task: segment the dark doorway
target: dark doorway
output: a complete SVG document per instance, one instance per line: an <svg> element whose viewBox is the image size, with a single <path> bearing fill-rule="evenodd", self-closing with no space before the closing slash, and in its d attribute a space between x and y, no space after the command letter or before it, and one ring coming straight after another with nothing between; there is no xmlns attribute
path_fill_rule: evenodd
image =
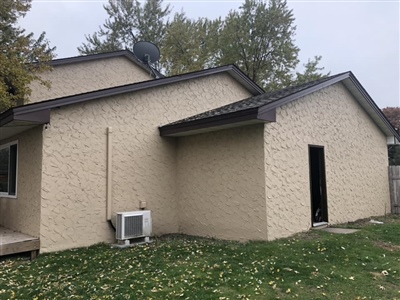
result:
<svg viewBox="0 0 400 300"><path fill-rule="evenodd" d="M327 194L326 189L325 163L324 154L324 150L323 146L311 146L310 144L309 149L310 178L311 200L311 204L312 222L313 226L317 226L326 222L328 222Z"/></svg>

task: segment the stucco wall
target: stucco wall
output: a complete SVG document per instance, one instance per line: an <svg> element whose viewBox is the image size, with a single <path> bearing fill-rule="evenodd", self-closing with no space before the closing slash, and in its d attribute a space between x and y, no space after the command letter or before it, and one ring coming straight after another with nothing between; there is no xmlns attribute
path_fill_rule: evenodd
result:
<svg viewBox="0 0 400 300"><path fill-rule="evenodd" d="M254 125L179 138L177 159L178 163L178 188L180 232L188 234L238 240L267 239L264 167L263 162L264 158L263 141L263 124Z"/></svg>
<svg viewBox="0 0 400 300"><path fill-rule="evenodd" d="M51 88L49 89L36 81L31 84L32 93L29 97L30 103L72 95L126 84L144 81L152 79L150 74L125 57L113 57L99 60L84 62L55 66L52 71L41 74L42 79L47 80L51 82Z"/></svg>
<svg viewBox="0 0 400 300"><path fill-rule="evenodd" d="M40 207L41 185L42 149L42 126L38 126L10 139L6 140L3 144L14 141L18 141L18 153L17 194L17 198L0 198L0 225L26 234L39 237L40 223Z"/></svg>
<svg viewBox="0 0 400 300"><path fill-rule="evenodd" d="M178 224L176 182L176 140L171 138L160 138L157 126L174 121L250 96L249 92L239 85L227 74L219 74L196 80L119 96L108 99L107 98L62 108L51 112L51 125L44 133L43 174L41 238L42 251L53 251L73 247L84 246L99 242L110 242L114 240L114 233L106 222L106 131L109 125L113 130L113 211L128 211L138 209L140 200L147 201L147 209L152 210L154 234L178 232Z"/></svg>
<svg viewBox="0 0 400 300"><path fill-rule="evenodd" d="M310 194L308 144L325 146L325 158L329 223L333 224L355 220L389 212L388 163L386 138L342 84L339 83L277 109L277 122L265 124L265 159L268 235L269 239L282 237L311 228L311 205Z"/></svg>

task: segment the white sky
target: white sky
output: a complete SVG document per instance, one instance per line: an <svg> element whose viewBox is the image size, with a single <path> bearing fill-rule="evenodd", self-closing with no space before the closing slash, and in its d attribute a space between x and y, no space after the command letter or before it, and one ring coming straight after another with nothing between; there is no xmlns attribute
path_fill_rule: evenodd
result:
<svg viewBox="0 0 400 300"><path fill-rule="evenodd" d="M400 106L400 0L361 1L355 0L342 1L322 0L318 1L306 0L288 0L288 5L293 11L297 27L296 36L296 44L300 49L300 59L302 64L315 55L322 55L321 65L332 74L348 71L352 71L380 108L388 106ZM19 24L29 32L34 32L37 37L44 30L52 46L56 46L57 59L78 55L76 48L85 41L84 35L97 31L99 26L103 24L107 16L103 6L108 1L94 0L33 0L32 9ZM171 4L174 12L183 10L190 18L206 17L210 18L223 17L232 9L237 9L243 1L163 1Z"/></svg>

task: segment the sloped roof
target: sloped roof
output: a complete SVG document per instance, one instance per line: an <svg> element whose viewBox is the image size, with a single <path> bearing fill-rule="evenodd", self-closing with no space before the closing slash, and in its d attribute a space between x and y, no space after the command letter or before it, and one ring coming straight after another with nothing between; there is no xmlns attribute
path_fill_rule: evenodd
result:
<svg viewBox="0 0 400 300"><path fill-rule="evenodd" d="M400 142L400 136L395 130L379 108L351 72L345 72L296 86L255 96L202 113L159 127L160 136L181 136L239 126L256 123L271 122L275 122L275 109L283 105L317 91L321 89L339 82L342 82L349 90L364 109L387 136L395 136Z"/></svg>
<svg viewBox="0 0 400 300"><path fill-rule="evenodd" d="M324 78L299 85L290 87L276 91L274 91L251 97L232 103L223 106L206 112L202 113L180 120L170 123L166 126L204 119L216 116L223 115L253 108L257 108L273 102L306 89L310 88L316 85L324 82L330 79L338 76L343 74L337 74L337 75L329 77Z"/></svg>
<svg viewBox="0 0 400 300"><path fill-rule="evenodd" d="M33 103L12 108L0 114L0 133L1 139L11 136L17 132L16 126L20 127L18 132L29 128L38 124L47 124L50 120L50 111L51 109L98 99L153 88L160 87L172 84L206 77L212 75L226 73L234 78L253 95L257 95L263 93L263 89L256 84L234 65L228 65L179 75L152 80L130 84L93 91L75 95L69 96Z"/></svg>
<svg viewBox="0 0 400 300"><path fill-rule="evenodd" d="M110 58L121 57L125 57L144 70L153 74L148 66L140 61L136 57L131 51L127 50L122 50L118 51L108 52L102 53L85 55L65 58L57 59L51 61L50 64L52 66L57 66L71 64L75 63L86 62L103 59ZM165 76L158 71L153 69L157 78L164 78Z"/></svg>

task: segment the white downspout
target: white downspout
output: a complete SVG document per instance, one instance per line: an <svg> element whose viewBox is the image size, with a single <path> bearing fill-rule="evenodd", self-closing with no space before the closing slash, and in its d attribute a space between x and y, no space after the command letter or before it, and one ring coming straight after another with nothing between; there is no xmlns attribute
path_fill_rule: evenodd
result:
<svg viewBox="0 0 400 300"><path fill-rule="evenodd" d="M106 204L106 217L108 221L111 221L112 213L112 127L108 127L107 130L107 165L106 186L107 190L106 199L107 203Z"/></svg>

